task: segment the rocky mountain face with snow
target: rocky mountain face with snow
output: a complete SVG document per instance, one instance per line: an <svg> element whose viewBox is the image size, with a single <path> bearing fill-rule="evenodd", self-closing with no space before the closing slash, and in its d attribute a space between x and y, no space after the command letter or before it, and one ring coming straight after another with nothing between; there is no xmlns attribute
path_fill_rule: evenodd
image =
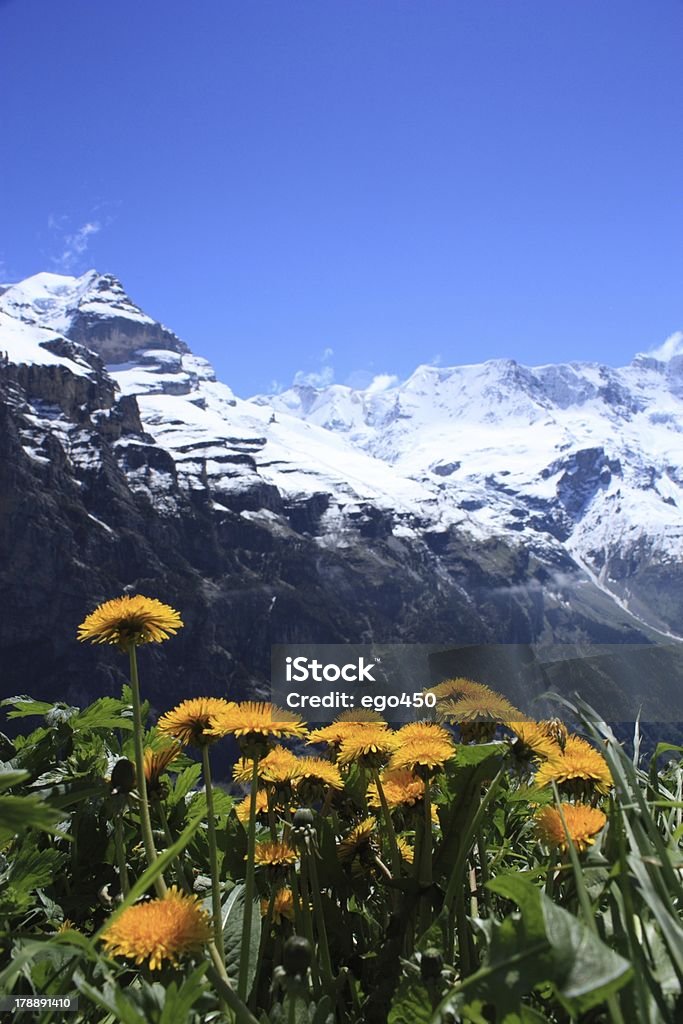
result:
<svg viewBox="0 0 683 1024"><path fill-rule="evenodd" d="M126 667L116 651L79 647L74 638L77 624L97 603L128 590L156 596L182 610L186 627L173 642L143 651L146 690L159 711L185 696L206 693L241 695L266 692L272 643L419 642L441 646L551 642L663 644L678 636L683 608L683 353L670 344L666 359L639 357L622 370L584 363L527 368L506 359L456 368L419 367L404 384L381 378L363 392L336 384L320 390L300 386L275 396L239 399L179 337L136 307L116 279L93 271L77 279L43 273L0 291L0 649L4 693L25 692L79 703L97 693L118 691ZM668 699L655 685L662 709Z"/></svg>

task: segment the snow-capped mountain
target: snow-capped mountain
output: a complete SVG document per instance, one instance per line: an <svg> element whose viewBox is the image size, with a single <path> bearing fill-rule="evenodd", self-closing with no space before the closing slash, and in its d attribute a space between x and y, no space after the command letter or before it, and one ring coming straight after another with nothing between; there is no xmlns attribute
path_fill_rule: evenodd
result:
<svg viewBox="0 0 683 1024"><path fill-rule="evenodd" d="M542 637L617 640L679 635L683 596L683 338L674 338L654 357L639 356L622 369L580 363L526 368L509 359L451 368L420 366L405 383L379 378L368 389L294 387L278 395L241 399L175 334L141 310L113 277L92 271L77 278L45 273L0 289L0 348L5 470L0 534L9 555L24 552L24 571L31 571L31 541L46 548L55 580L70 580L69 607L122 586L164 579L170 592L189 588L205 650L200 660L206 672L211 658L238 681L267 671L250 650L255 641L409 639L438 643L534 641ZM0 624L0 648L30 643L19 572L6 568L0 589L17 618ZM219 621L222 614L234 615L234 630ZM95 589L86 577L89 567L99 580ZM35 501L20 500L23 486Z"/></svg>
<svg viewBox="0 0 683 1024"><path fill-rule="evenodd" d="M493 360L481 364L448 368L421 365L405 383L359 391L339 384L320 389L300 386L256 401L346 438L351 445L389 464L403 476L439 493L439 508L468 512L463 527L479 537L514 534L536 551L558 543L609 592L648 621L676 630L663 614L656 593L646 600L632 571L624 572L623 562L637 552L641 570L653 563L672 566L683 564L683 336L674 336L658 357L639 355L623 369L582 363L525 367L512 360Z"/></svg>

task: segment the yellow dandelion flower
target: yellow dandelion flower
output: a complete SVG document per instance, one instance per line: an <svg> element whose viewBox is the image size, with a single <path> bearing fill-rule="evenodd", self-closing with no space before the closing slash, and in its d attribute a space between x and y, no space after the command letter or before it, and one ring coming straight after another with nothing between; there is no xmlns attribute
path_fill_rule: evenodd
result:
<svg viewBox="0 0 683 1024"><path fill-rule="evenodd" d="M380 713L371 708L360 708L356 709L350 709L341 713L336 720L337 723L356 723L354 724L369 722L386 724L385 720Z"/></svg>
<svg viewBox="0 0 683 1024"><path fill-rule="evenodd" d="M397 845L401 858L409 864L413 864L414 860L414 849L408 841L403 837L397 837Z"/></svg>
<svg viewBox="0 0 683 1024"><path fill-rule="evenodd" d="M516 741L513 745L513 751L523 759L532 760L536 759L541 760L561 754L561 749L546 727L546 722L524 721L507 722L506 724L516 736Z"/></svg>
<svg viewBox="0 0 683 1024"><path fill-rule="evenodd" d="M201 697L186 700L170 711L162 715L157 724L158 731L164 735L170 735L184 745L190 744L199 745L217 740L223 734L217 728L218 716L231 707L231 703L222 698Z"/></svg>
<svg viewBox="0 0 683 1024"><path fill-rule="evenodd" d="M316 783L337 790L341 790L344 784L339 771L335 765L328 761L313 757L305 757L298 760L298 773L297 784L300 785L305 782L310 783Z"/></svg>
<svg viewBox="0 0 683 1024"><path fill-rule="evenodd" d="M174 886L168 890L164 897L135 905L124 910L103 932L102 939L108 954L126 957L140 964L147 960L152 971L161 968L165 960L176 966L181 955L193 952L198 952L211 937L210 915L202 909L198 897L184 894Z"/></svg>
<svg viewBox="0 0 683 1024"><path fill-rule="evenodd" d="M338 842L337 853L339 860L343 862L349 862L369 849L376 827L376 821L372 818L366 818L356 826L343 838Z"/></svg>
<svg viewBox="0 0 683 1024"><path fill-rule="evenodd" d="M222 735L231 734L236 737L245 756L263 756L273 741L287 737L304 738L308 731L300 717L289 711L281 709L271 703L247 701L232 705L217 717L216 729Z"/></svg>
<svg viewBox="0 0 683 1024"><path fill-rule="evenodd" d="M433 741L444 741L449 742L453 739L447 729L440 725L432 722L419 721L407 724L401 727L397 735L399 745L410 740L415 739L428 742Z"/></svg>
<svg viewBox="0 0 683 1024"><path fill-rule="evenodd" d="M283 917L293 922L295 914L295 906L293 893L291 889L287 887L283 887L277 891L273 903L273 924L280 925ZM261 915L265 917L268 911L269 903L269 898L261 899Z"/></svg>
<svg viewBox="0 0 683 1024"><path fill-rule="evenodd" d="M264 867L279 868L287 867L296 863L298 856L297 852L286 842L274 842L268 841L255 844L254 862L256 866Z"/></svg>
<svg viewBox="0 0 683 1024"><path fill-rule="evenodd" d="M605 825L607 820L605 815L600 809L581 803L575 804L562 802L561 808L570 837L580 853L595 842L595 837ZM566 834L559 811L556 807L546 806L536 814L537 833L542 841L549 846L565 850L568 846Z"/></svg>
<svg viewBox="0 0 683 1024"><path fill-rule="evenodd" d="M542 763L535 777L535 781L538 786L547 786L554 780L560 788L564 788L573 795L584 795L592 790L605 796L612 786L612 779L607 763L600 753L581 737L569 735L566 741L564 751L560 751Z"/></svg>
<svg viewBox="0 0 683 1024"><path fill-rule="evenodd" d="M119 597L103 603L82 622L78 628L78 640L114 644L125 650L131 645L138 645L150 642L161 643L183 626L179 613L169 606L157 600L140 595Z"/></svg>
<svg viewBox="0 0 683 1024"><path fill-rule="evenodd" d="M340 764L348 764L354 762L358 762L364 765L370 765L379 766L392 752L395 748L397 743L396 736L384 723L370 723L356 724L342 739L338 760Z"/></svg>
<svg viewBox="0 0 683 1024"><path fill-rule="evenodd" d="M280 746L276 746L258 761L258 777L261 782L279 785L295 782L300 776L300 759L290 751ZM242 758L233 768L233 780L239 783L246 784L251 782L254 762L250 759Z"/></svg>
<svg viewBox="0 0 683 1024"><path fill-rule="evenodd" d="M389 765L390 771L405 769L422 774L430 774L442 768L446 762L454 756L456 749L451 737L447 733L442 737L435 734L431 737L426 735L422 736L416 735L400 745L392 755Z"/></svg>
<svg viewBox="0 0 683 1024"><path fill-rule="evenodd" d="M380 777L381 783L386 799L388 807L392 810L402 806L413 806L424 798L425 784L423 779L404 768L392 771L385 770ZM368 786L367 795L368 805L372 808L381 808L381 802L376 784L372 782Z"/></svg>
<svg viewBox="0 0 683 1024"><path fill-rule="evenodd" d="M332 724L313 730L309 734L307 742L312 745L319 744L325 744L331 747L338 748L346 736L353 732L356 726L368 723L387 725L380 714L372 709L360 709L356 710L350 709L341 713Z"/></svg>
<svg viewBox="0 0 683 1024"><path fill-rule="evenodd" d="M438 711L442 717L455 723L482 721L500 723L523 720L524 716L505 698L491 691L485 694L461 697L457 700L445 699L438 704Z"/></svg>
<svg viewBox="0 0 683 1024"><path fill-rule="evenodd" d="M249 821L251 806L251 796L249 793L244 799L235 805L235 813L242 824L246 827ZM268 810L268 796L267 791L263 789L258 789L256 796L256 815L266 814Z"/></svg>
<svg viewBox="0 0 683 1024"><path fill-rule="evenodd" d="M494 691L485 684L476 682L464 677L459 677L446 680L424 691L433 694L439 699L445 698L476 697L482 698L488 696L494 695Z"/></svg>
<svg viewBox="0 0 683 1024"><path fill-rule="evenodd" d="M147 790L150 795L162 795L162 787L159 779L180 752L181 748L179 742L159 749L145 748L144 753L144 772Z"/></svg>

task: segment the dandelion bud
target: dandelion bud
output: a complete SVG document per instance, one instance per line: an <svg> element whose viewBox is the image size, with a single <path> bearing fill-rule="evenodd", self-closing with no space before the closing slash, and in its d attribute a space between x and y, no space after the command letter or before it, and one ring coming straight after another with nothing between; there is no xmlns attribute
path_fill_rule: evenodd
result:
<svg viewBox="0 0 683 1024"><path fill-rule="evenodd" d="M312 958L312 948L310 943L306 938L299 936L292 936L285 942L283 950L283 965L287 975L291 977L304 976L310 965Z"/></svg>
<svg viewBox="0 0 683 1024"><path fill-rule="evenodd" d="M126 794L131 792L135 788L136 782L136 774L135 765L128 758L121 758L116 763L112 771L110 781L112 794Z"/></svg>
<svg viewBox="0 0 683 1024"><path fill-rule="evenodd" d="M293 818L293 825L297 828L307 828L313 826L314 822L314 812L309 808L298 808L295 812Z"/></svg>
<svg viewBox="0 0 683 1024"><path fill-rule="evenodd" d="M439 950L431 946L423 952L420 961L420 967L422 980L426 982L437 979L440 975L443 968L443 959Z"/></svg>

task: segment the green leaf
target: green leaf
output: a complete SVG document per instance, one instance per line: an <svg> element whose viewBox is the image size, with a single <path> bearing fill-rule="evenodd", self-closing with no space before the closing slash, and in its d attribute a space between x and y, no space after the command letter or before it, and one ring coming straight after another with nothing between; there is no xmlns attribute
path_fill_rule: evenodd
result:
<svg viewBox="0 0 683 1024"><path fill-rule="evenodd" d="M167 989L165 1001L159 1024L186 1024L191 1008L205 991L204 976L208 967L208 963L203 963L188 976L184 978L179 988L174 981Z"/></svg>
<svg viewBox="0 0 683 1024"><path fill-rule="evenodd" d="M14 852L8 876L8 883L17 893L27 894L35 889L48 885L53 882L56 876L58 867L64 860L64 854L54 849L39 849L37 837L31 834L22 844L18 851Z"/></svg>
<svg viewBox="0 0 683 1024"><path fill-rule="evenodd" d="M312 1014L310 1014L310 1024L333 1024L334 1018L334 1005L329 995L323 995L316 1004L311 1004Z"/></svg>
<svg viewBox="0 0 683 1024"><path fill-rule="evenodd" d="M414 977L402 977L395 992L386 1024L429 1024L432 1018L431 1002L428 990L421 980Z"/></svg>
<svg viewBox="0 0 683 1024"><path fill-rule="evenodd" d="M37 701L26 695L21 695L3 699L0 703L0 707L7 707L11 706L15 709L8 712L7 717L12 719L22 717L45 715L52 710L56 706L48 702Z"/></svg>
<svg viewBox="0 0 683 1024"><path fill-rule="evenodd" d="M103 697L76 715L70 722L74 731L88 731L96 729L122 729L133 730L132 706L128 705L123 701L113 697Z"/></svg>
<svg viewBox="0 0 683 1024"><path fill-rule="evenodd" d="M16 945L12 952L12 958L10 963L0 974L0 992L5 993L12 991L12 986L25 966L44 954L51 947L63 947L75 949L83 956L92 961L98 962L99 958L92 941L78 931L70 930L41 940L34 940Z"/></svg>
<svg viewBox="0 0 683 1024"><path fill-rule="evenodd" d="M535 945L539 947L537 956L519 972L517 986L518 992L529 991L542 981L551 981L560 999L571 1013L584 1012L601 1003L630 980L632 973L631 965L607 946L581 921L562 908L557 906L534 885L518 875L505 875L486 883L492 891L517 903L521 911L521 917L507 918L498 928L494 928L487 966L504 966L506 959ZM501 997L495 994L501 983L500 974L495 984L487 983L489 998L498 1005ZM516 1009L508 1003L506 1009Z"/></svg>
<svg viewBox="0 0 683 1024"><path fill-rule="evenodd" d="M30 777L30 773L23 770L2 769L0 772L0 793L24 781Z"/></svg>
<svg viewBox="0 0 683 1024"><path fill-rule="evenodd" d="M202 820L206 820L208 814L208 810L205 789L200 792L195 793L188 807L188 820L193 820L197 817ZM213 795L214 812L216 816L224 815L228 815L232 809L233 805L233 800L231 796L219 788L214 786Z"/></svg>
<svg viewBox="0 0 683 1024"><path fill-rule="evenodd" d="M222 906L224 947L226 956L225 963L227 975L235 985L238 979L243 926L245 897L245 886L240 884L235 886L224 901ZM259 902L254 900L250 941L247 992L251 989L255 974L262 927L262 922Z"/></svg>
<svg viewBox="0 0 683 1024"><path fill-rule="evenodd" d="M108 796L109 790L104 779L93 780L85 778L46 787L40 787L40 791L52 807L63 810L82 803L89 798L97 796Z"/></svg>
<svg viewBox="0 0 683 1024"><path fill-rule="evenodd" d="M11 796L5 795L0 797L0 847L13 836L30 827L52 832L56 831L55 825L62 820L62 814L49 806L39 797L34 795L24 796Z"/></svg>
<svg viewBox="0 0 683 1024"><path fill-rule="evenodd" d="M181 802L189 792L197 783L202 771L202 765L198 762L192 765L179 774L172 791L169 795L168 800L169 806L172 807Z"/></svg>
<svg viewBox="0 0 683 1024"><path fill-rule="evenodd" d="M441 824L443 839L435 859L434 869L435 879L441 874L451 875L451 867L462 851L463 837L468 844L472 838L469 828L481 802L481 788L483 783L494 778L501 766L505 745L493 743L459 747L454 759L446 764L441 786L442 794L438 801L438 811Z"/></svg>
<svg viewBox="0 0 683 1024"><path fill-rule="evenodd" d="M100 990L86 981L81 971L76 970L73 977L74 983L80 992L95 1005L114 1014L116 1020L126 1024L148 1024L147 1020L134 1006L115 983L108 980Z"/></svg>

